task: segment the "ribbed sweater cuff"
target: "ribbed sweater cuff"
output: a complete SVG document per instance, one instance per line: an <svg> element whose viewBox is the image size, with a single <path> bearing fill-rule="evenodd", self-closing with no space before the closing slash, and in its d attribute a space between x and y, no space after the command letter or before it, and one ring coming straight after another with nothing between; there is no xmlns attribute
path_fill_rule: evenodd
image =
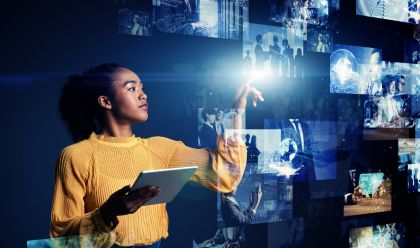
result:
<svg viewBox="0 0 420 248"><path fill-rule="evenodd" d="M117 218L115 216L114 218L111 222L111 226L106 225L102 217L98 208L96 209L95 209L92 215L92 221L99 233L100 232L110 232L114 230L118 224L119 222Z"/></svg>

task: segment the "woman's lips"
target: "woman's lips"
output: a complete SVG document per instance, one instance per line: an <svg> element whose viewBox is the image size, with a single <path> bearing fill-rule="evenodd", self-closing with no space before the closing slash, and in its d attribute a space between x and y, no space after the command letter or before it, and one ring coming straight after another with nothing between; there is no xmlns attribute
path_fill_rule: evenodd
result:
<svg viewBox="0 0 420 248"><path fill-rule="evenodd" d="M139 108L140 108L147 111L148 109L148 104L142 104L144 105L140 105Z"/></svg>

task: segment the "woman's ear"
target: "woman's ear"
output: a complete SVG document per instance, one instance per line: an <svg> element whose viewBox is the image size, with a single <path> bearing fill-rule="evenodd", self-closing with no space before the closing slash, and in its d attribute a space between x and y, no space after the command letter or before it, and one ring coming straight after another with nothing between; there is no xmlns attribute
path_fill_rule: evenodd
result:
<svg viewBox="0 0 420 248"><path fill-rule="evenodd" d="M112 109L112 105L111 102L107 96L99 96L98 99L98 104L102 107L108 110Z"/></svg>

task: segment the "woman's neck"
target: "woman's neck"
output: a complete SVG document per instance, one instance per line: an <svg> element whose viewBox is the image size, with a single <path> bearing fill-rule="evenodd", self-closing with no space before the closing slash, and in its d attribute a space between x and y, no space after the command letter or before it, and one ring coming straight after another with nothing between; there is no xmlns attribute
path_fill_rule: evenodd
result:
<svg viewBox="0 0 420 248"><path fill-rule="evenodd" d="M106 126L104 126L100 133L101 134L106 136L117 137L129 137L133 135L131 125L118 125L114 123L114 125L112 124L110 124Z"/></svg>

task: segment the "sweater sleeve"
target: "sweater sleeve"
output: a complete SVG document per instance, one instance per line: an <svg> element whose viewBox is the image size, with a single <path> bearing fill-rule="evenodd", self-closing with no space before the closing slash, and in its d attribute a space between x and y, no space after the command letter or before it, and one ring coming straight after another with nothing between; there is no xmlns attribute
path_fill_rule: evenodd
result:
<svg viewBox="0 0 420 248"><path fill-rule="evenodd" d="M219 136L217 140L217 147L216 151L207 148L199 149L190 148L181 142L176 142L169 158L169 167L179 167L197 165L198 169L191 179L193 181L201 184L209 189L225 193L232 192L241 181L246 165L246 158L247 158L245 145L242 143L234 145L228 145L222 136Z"/></svg>
<svg viewBox="0 0 420 248"><path fill-rule="evenodd" d="M84 156L78 152L73 150L71 146L64 149L61 153L57 161L55 175L55 185L52 203L51 217L50 236L53 238L63 236L73 236L86 235L92 238L92 242L96 244L101 244L105 247L112 246L115 240L115 236L112 231L118 223L117 219L114 220L111 227L107 226L101 217L98 208L85 214L85 204L84 199L89 172L88 173L89 156Z"/></svg>

